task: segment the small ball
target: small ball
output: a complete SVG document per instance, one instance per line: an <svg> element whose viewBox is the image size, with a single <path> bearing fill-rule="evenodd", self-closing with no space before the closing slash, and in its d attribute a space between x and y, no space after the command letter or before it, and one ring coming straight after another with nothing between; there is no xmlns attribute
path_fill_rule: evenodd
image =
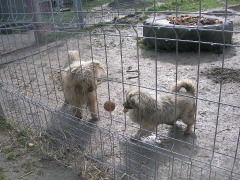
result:
<svg viewBox="0 0 240 180"><path fill-rule="evenodd" d="M115 108L115 103L112 101L106 101L104 104L104 109L107 111L113 111Z"/></svg>

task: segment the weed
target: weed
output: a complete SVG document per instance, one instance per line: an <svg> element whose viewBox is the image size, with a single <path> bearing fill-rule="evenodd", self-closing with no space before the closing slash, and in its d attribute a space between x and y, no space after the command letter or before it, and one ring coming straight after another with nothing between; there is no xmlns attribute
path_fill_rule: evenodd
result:
<svg viewBox="0 0 240 180"><path fill-rule="evenodd" d="M51 34L46 37L46 41L49 43L64 39L65 38L69 38L74 36L75 35L65 32L55 32Z"/></svg>
<svg viewBox="0 0 240 180"><path fill-rule="evenodd" d="M40 167L36 172L36 174L40 176L41 175L43 175L43 171Z"/></svg>
<svg viewBox="0 0 240 180"><path fill-rule="evenodd" d="M20 157L23 156L23 152L18 152L16 155L16 157Z"/></svg>
<svg viewBox="0 0 240 180"><path fill-rule="evenodd" d="M6 149L2 149L2 153L7 154L13 151L13 148L4 148Z"/></svg>
<svg viewBox="0 0 240 180"><path fill-rule="evenodd" d="M110 44L112 47L116 47L117 45L113 42L115 41L111 41Z"/></svg>
<svg viewBox="0 0 240 180"><path fill-rule="evenodd" d="M9 130L13 129L13 124L9 122L5 121L7 120L1 116L0 117L0 128L6 129Z"/></svg>
<svg viewBox="0 0 240 180"><path fill-rule="evenodd" d="M21 167L24 168L28 169L32 166L33 160L31 159L29 159L27 160L21 164Z"/></svg>
<svg viewBox="0 0 240 180"><path fill-rule="evenodd" d="M23 86L24 91L25 90L30 86L26 84L24 85Z"/></svg>
<svg viewBox="0 0 240 180"><path fill-rule="evenodd" d="M29 143L30 140L29 137L30 132L27 130L20 130L16 135L17 140L20 145L24 147L27 147Z"/></svg>
<svg viewBox="0 0 240 180"><path fill-rule="evenodd" d="M15 154L14 153L11 153L7 154L7 159L9 160L13 160L15 158Z"/></svg>
<svg viewBox="0 0 240 180"><path fill-rule="evenodd" d="M155 47L151 45L147 45L145 46L144 44L144 40L139 40L137 43L138 47L147 51L149 51L155 49Z"/></svg>
<svg viewBox="0 0 240 180"><path fill-rule="evenodd" d="M36 80L36 77L31 77L30 79L30 83Z"/></svg>
<svg viewBox="0 0 240 180"><path fill-rule="evenodd" d="M15 29L14 34L21 34L21 31L20 30L16 30Z"/></svg>
<svg viewBox="0 0 240 180"><path fill-rule="evenodd" d="M10 179L5 177L3 173L3 169L4 168L0 167L0 180L10 180Z"/></svg>

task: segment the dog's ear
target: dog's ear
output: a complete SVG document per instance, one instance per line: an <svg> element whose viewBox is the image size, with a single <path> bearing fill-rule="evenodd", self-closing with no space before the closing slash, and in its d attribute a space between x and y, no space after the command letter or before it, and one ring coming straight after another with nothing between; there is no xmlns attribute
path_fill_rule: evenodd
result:
<svg viewBox="0 0 240 180"><path fill-rule="evenodd" d="M96 66L96 68L99 68L100 70L105 71L105 69L102 63L98 62Z"/></svg>
<svg viewBox="0 0 240 180"><path fill-rule="evenodd" d="M100 70L101 71L106 71L102 63L101 63L97 61L93 61L91 64L95 72Z"/></svg>
<svg viewBox="0 0 240 180"><path fill-rule="evenodd" d="M99 67L102 71L106 71L104 65L102 64L101 63Z"/></svg>

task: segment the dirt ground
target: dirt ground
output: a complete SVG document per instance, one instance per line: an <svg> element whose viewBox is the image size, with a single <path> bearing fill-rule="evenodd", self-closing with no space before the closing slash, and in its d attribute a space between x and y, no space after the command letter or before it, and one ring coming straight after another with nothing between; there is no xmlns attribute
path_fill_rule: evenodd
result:
<svg viewBox="0 0 240 180"><path fill-rule="evenodd" d="M81 179L77 172L73 171L70 167L67 167L60 163L57 163L55 159L42 152L40 146L34 143L33 137L28 136L26 131L17 131L17 128L11 129L7 129L3 127L0 121L0 140L1 138L0 147L0 180L13 180L17 179L30 180L41 180L66 179L79 180Z"/></svg>
<svg viewBox="0 0 240 180"><path fill-rule="evenodd" d="M239 62L240 50L237 46L225 48L224 54L214 54L210 52L189 52L179 53L159 51L147 51L138 47L137 42L142 36L142 26L124 27L106 26L94 29L90 34L80 33L74 37L54 43L55 47L44 49L33 55L26 56L22 60L2 66L0 76L2 81L6 115L11 119L25 119L27 125L40 131L53 128L63 131L71 137L75 144L79 144L80 148L91 156L120 170L121 178L125 172L131 174L134 178L144 179L156 176L166 179L169 175L165 172L172 173L174 177L186 178L189 174L189 166L192 165L192 179L201 177L203 179L210 177L217 179L226 179L231 176L237 179L240 173L239 153L237 147L239 135L239 109L240 105L239 96L239 75L240 69ZM179 79L189 79L197 83L197 106L196 123L194 127L194 133L187 137L183 135L185 125L178 121L175 126L159 125L157 136L153 134L153 138L142 139L146 144L136 144L129 142L128 138L124 139L137 131L138 127L123 113L124 92L132 85L140 85L149 89L157 89L159 96L167 93L177 77ZM106 66L108 80L100 85L98 91L98 103L100 118L93 126L86 128L86 120L91 117L86 109L84 118L80 121L68 120L75 115L70 108L63 106L63 99L61 72L66 60L68 50L79 50L81 60L98 60ZM37 178L42 179L55 176L61 178L68 175L74 179L78 176L64 167L47 160L47 165L45 166L41 159L33 158L37 165L33 172L25 177L26 179ZM1 155L0 165L5 171L6 177L12 178L19 177L27 173L26 168L17 166L29 158L29 154L25 154L23 159L10 161ZM109 99L114 100L116 108L111 114L103 109L103 103ZM228 16L234 23L234 31L240 31L240 20L238 16ZM240 33L233 33L233 45L239 45L240 39ZM36 175L37 167L46 167L40 177ZM136 78L138 74L128 70L136 70L140 72L140 76ZM220 84L221 71L218 70L224 68L222 74L223 80ZM177 158L174 163L169 158L170 156ZM6 59L17 55L17 54L2 57ZM5 90L14 93L9 96ZM173 172L170 170L177 165ZM154 174L156 169L159 174ZM6 135L2 133L1 138ZM154 150L150 148L154 145Z"/></svg>

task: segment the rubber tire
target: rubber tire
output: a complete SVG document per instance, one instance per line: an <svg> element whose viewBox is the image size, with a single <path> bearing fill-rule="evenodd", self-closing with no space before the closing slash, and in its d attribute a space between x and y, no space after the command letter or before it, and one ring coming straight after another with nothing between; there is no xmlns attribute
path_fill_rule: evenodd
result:
<svg viewBox="0 0 240 180"><path fill-rule="evenodd" d="M196 27L197 26L176 25L170 24L168 20L164 17L157 19L158 18L153 19L153 18L149 19L144 22L143 31L144 45L157 46L157 49L170 51L177 50L181 52L190 51L198 51L200 44L200 51L213 51L216 53L222 53L223 45L230 44L232 43L233 29L233 22L228 20L225 24L221 24L207 25ZM180 40L189 40L192 42L185 42ZM216 45L212 45L212 43L221 43ZM162 38L167 38L167 42L165 39ZM178 47L177 43L176 38L178 41ZM224 31L221 30L224 29Z"/></svg>

